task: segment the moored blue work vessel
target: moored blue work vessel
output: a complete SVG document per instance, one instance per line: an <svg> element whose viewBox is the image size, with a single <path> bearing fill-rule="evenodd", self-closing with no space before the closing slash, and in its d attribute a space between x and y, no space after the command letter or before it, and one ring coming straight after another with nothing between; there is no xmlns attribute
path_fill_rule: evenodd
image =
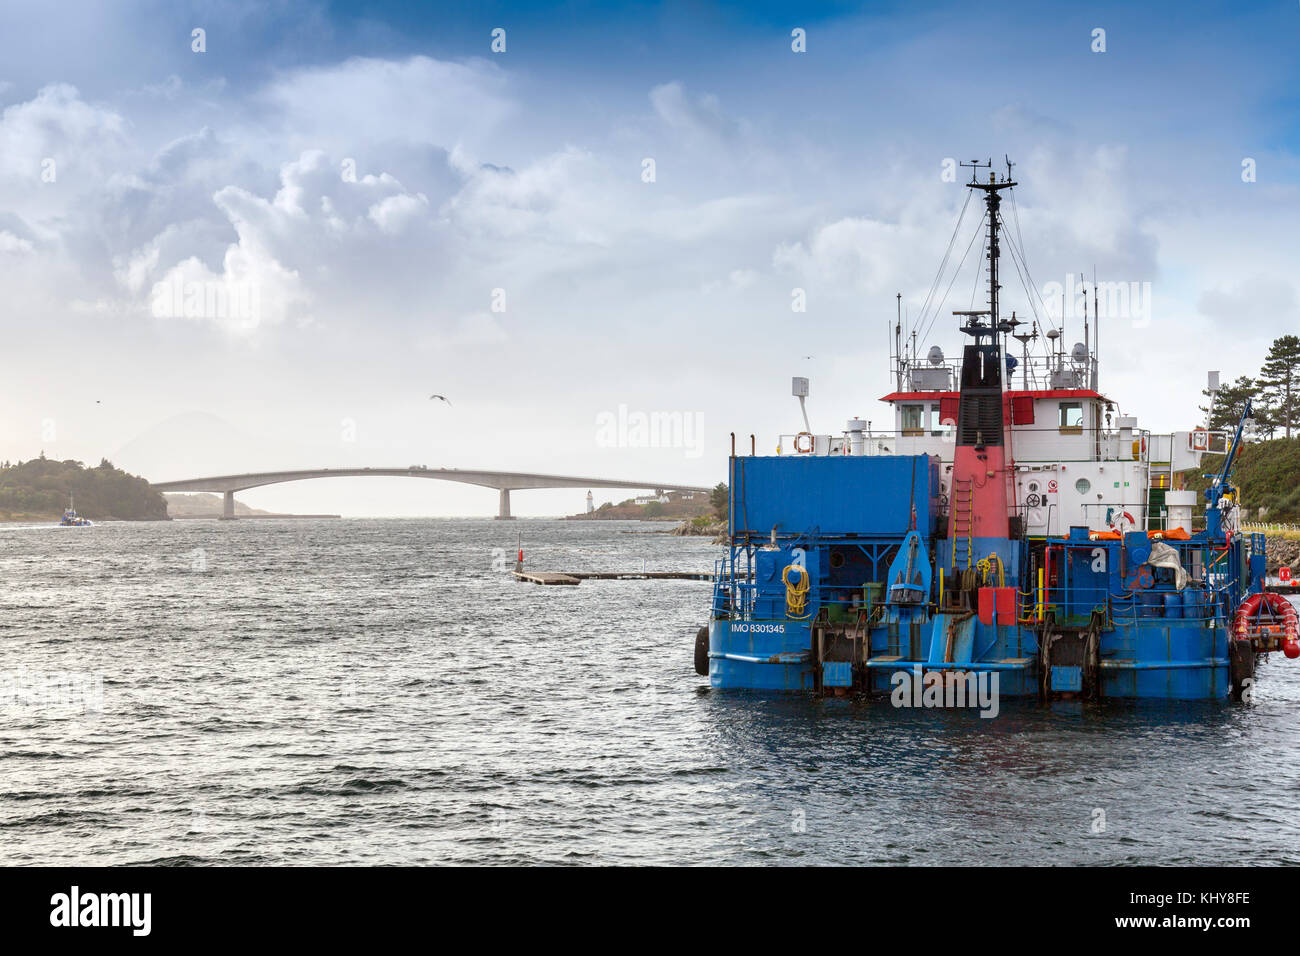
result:
<svg viewBox="0 0 1300 956"><path fill-rule="evenodd" d="M1234 434L1198 429L1153 435L1098 390L1096 282L1082 341L1066 353L1060 331L1045 314L1028 323L999 315L1002 194L1017 184L992 172L991 164L975 164L969 187L985 206L988 308L954 313L966 340L960 360L950 363L936 346L922 358L898 322L891 357L895 389L887 396L896 428L882 432L855 418L839 435L815 434L803 409L804 431L782 437L775 456L736 456L729 458L730 548L717 570L709 623L696 637L696 667L714 687L829 693L890 693L903 674L940 686L996 673L999 694L1028 697L1229 699L1249 688L1259 656L1274 651L1300 657L1295 607L1265 590L1264 535L1241 532L1237 491L1228 483L1250 409L1248 404ZM1209 451L1226 456L1203 499L1182 484ZM794 393L804 406L808 380L794 379ZM1021 344L1019 361L1007 348L1008 336ZM1024 252L1007 240L1018 264Z"/></svg>

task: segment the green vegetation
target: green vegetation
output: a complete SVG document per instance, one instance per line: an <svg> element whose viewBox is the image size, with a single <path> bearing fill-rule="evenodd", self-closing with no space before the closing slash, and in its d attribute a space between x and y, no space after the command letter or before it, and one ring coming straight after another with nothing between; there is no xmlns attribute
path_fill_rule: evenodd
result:
<svg viewBox="0 0 1300 956"><path fill-rule="evenodd" d="M617 504L606 502L601 505L591 514L581 514L569 516L571 520L654 520L689 519L709 512L711 507L710 497L703 492L696 494L667 492L666 501L652 500L639 503L634 499L627 499Z"/></svg>
<svg viewBox="0 0 1300 956"><path fill-rule="evenodd" d="M95 468L86 468L83 463L74 460L56 461L42 456L37 459L0 466L0 517L8 519L58 518L74 495L76 511L91 519L154 520L167 519L167 508L162 494L154 490L146 480L119 470L105 459Z"/></svg>
<svg viewBox="0 0 1300 956"><path fill-rule="evenodd" d="M1300 396L1300 338L1292 334L1275 339L1266 357L1260 373L1260 384L1265 405L1268 410L1268 420L1272 427L1284 429L1286 438L1291 439L1294 430L1300 430L1300 409L1297 400Z"/></svg>
<svg viewBox="0 0 1300 956"><path fill-rule="evenodd" d="M710 491L710 501L717 519L724 522L728 521L729 513L729 490L726 484L721 482Z"/></svg>
<svg viewBox="0 0 1300 956"><path fill-rule="evenodd" d="M1300 436L1243 443L1230 481L1240 489L1243 520L1288 523L1300 523ZM1202 491L1209 485L1209 479L1203 475L1216 475L1223 467L1223 455L1206 455L1199 471L1187 473L1186 487ZM1259 508L1265 509L1261 517Z"/></svg>
<svg viewBox="0 0 1300 956"><path fill-rule="evenodd" d="M1257 376L1241 376L1222 386L1201 411L1206 412L1209 429L1235 431L1248 398L1252 403L1254 419L1247 421L1242 447L1230 481L1240 489L1244 521L1283 524L1300 523L1300 336L1284 334L1273 341ZM1206 455L1199 470L1185 473L1186 487L1202 491L1210 484L1207 475L1215 475L1222 469L1223 455ZM1211 399L1208 388L1202 394Z"/></svg>

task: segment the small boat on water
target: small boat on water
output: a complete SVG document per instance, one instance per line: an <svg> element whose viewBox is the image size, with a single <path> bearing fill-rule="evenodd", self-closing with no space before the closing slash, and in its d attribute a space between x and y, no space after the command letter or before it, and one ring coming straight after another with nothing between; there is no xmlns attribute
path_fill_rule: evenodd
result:
<svg viewBox="0 0 1300 956"><path fill-rule="evenodd" d="M93 526L93 522L89 519L79 515L76 511L71 495L69 506L64 512L59 524L60 526L69 527L86 527Z"/></svg>

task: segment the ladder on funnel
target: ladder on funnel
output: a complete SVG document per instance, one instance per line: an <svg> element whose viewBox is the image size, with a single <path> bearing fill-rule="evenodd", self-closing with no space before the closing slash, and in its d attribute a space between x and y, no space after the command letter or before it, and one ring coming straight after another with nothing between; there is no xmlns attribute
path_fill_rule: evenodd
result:
<svg viewBox="0 0 1300 956"><path fill-rule="evenodd" d="M953 542L953 569L957 569L957 556L959 539L965 538L965 568L969 568L972 564L973 478L965 479L953 477L952 520L951 538Z"/></svg>

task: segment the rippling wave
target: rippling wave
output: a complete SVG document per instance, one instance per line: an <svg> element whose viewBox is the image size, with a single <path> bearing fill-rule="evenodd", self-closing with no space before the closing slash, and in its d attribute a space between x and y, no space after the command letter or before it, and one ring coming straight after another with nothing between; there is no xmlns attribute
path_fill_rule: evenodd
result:
<svg viewBox="0 0 1300 956"><path fill-rule="evenodd" d="M83 674L72 700L0 699L0 860L6 863L178 865L500 863L983 864L1298 863L1300 830L1288 805L1300 782L1296 721L1300 667L1277 656L1262 666L1253 704L1054 704L1004 702L996 720L965 712L894 710L888 703L710 692L692 668L692 639L709 606L706 581L586 581L578 588L519 585L506 573L521 531L530 567L549 570L711 569L716 551L706 540L637 533L648 526L614 522L307 520L104 524L73 534L0 527L0 672L14 680Z"/></svg>

